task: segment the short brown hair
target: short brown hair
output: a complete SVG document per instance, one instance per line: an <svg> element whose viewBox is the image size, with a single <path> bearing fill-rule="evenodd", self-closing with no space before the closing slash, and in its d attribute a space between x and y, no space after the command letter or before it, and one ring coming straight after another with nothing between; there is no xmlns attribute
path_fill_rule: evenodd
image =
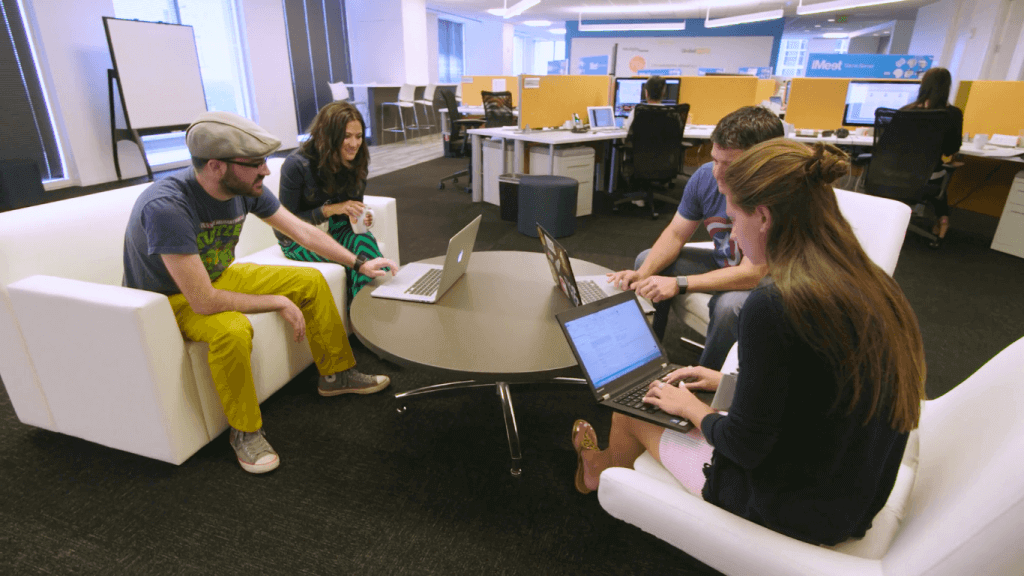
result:
<svg viewBox="0 0 1024 576"><path fill-rule="evenodd" d="M775 113L761 106L748 106L739 109L725 116L718 122L711 135L711 142L721 148L745 150L759 143L784 135L784 128L781 120Z"/></svg>

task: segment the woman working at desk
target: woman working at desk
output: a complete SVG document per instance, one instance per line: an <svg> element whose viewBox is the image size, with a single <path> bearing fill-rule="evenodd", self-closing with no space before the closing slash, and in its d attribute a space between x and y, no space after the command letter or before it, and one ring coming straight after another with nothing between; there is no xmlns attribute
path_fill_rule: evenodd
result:
<svg viewBox="0 0 1024 576"><path fill-rule="evenodd" d="M364 139L365 125L360 112L347 101L334 101L323 107L314 119L309 130L310 138L286 158L281 170L279 195L282 205L302 219L315 225L328 222L328 233L354 255L370 260L382 257L376 240L369 231L359 234L352 229L358 218L363 217L366 226L372 225L372 215L363 215L364 208L363 199L368 171L369 153ZM299 245L286 236L275 231L284 255L292 260L324 262L323 258ZM349 304L361 288L372 279L356 272L356 268L347 268L349 293L347 300Z"/></svg>
<svg viewBox="0 0 1024 576"><path fill-rule="evenodd" d="M685 435L615 412L607 450L598 450L595 429L580 419L573 427L572 441L578 455L577 489L585 493L597 489L601 472L611 466L631 466L646 448L691 492L728 511L786 535L812 543L829 545L864 535L891 492L910 431L917 426L925 376L923 344L915 316L896 282L868 258L839 209L831 183L849 170L845 155L832 145L815 144L813 148L789 140L775 139L754 146L734 161L719 181L738 245L752 262L768 264L769 274L749 296L739 316L738 346L741 353L734 398L727 416L714 412L688 389L716 389L723 374L701 367L685 367L651 384L644 401L694 422L696 429ZM696 459L708 453L714 447L709 464Z"/></svg>
<svg viewBox="0 0 1024 576"><path fill-rule="evenodd" d="M961 147L963 127L963 114L960 109L948 103L951 81L951 74L946 68L936 67L928 70L923 76L916 101L905 106L900 110L933 109L945 109L949 116L949 122L943 136L942 155L949 156L959 152ZM926 198L934 209L937 219L931 232L938 238L928 243L931 248L936 249L940 247L949 227L949 208L945 192ZM936 160L936 166L930 179L930 184L939 185L946 174L941 157Z"/></svg>

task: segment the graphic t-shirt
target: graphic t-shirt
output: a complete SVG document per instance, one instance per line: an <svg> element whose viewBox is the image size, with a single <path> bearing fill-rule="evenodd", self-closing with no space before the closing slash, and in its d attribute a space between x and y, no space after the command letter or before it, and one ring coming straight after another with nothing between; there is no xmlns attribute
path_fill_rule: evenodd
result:
<svg viewBox="0 0 1024 576"><path fill-rule="evenodd" d="M246 216L250 211L261 218L269 217L279 209L280 203L274 194L266 190L257 198L237 196L225 201L217 200L204 191L196 179L193 168L188 168L158 181L145 190L135 202L126 231L124 249L124 286L173 295L181 292L164 265L161 254L198 254L212 281L216 280L234 260L234 252Z"/></svg>
<svg viewBox="0 0 1024 576"><path fill-rule="evenodd" d="M718 184L713 175L713 163L708 162L697 169L686 184L678 210L679 215L688 220L702 222L714 243L714 258L720 268L739 265L742 255L740 249L730 237L732 225L726 214L726 200L724 195L719 192Z"/></svg>

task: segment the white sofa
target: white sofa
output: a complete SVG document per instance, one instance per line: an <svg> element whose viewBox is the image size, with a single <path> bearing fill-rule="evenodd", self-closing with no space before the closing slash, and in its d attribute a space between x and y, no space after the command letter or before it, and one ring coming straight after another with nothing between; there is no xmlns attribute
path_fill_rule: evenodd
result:
<svg viewBox="0 0 1024 576"><path fill-rule="evenodd" d="M894 272L911 214L910 208L901 202L851 191L835 189L836 196L841 211L850 223L858 239L870 258L891 276ZM692 293L673 299L671 307L672 315L701 334L706 336L710 315L708 305L712 295L704 293ZM709 249L713 248L713 242L702 242L689 245ZM895 252L890 248L896 246Z"/></svg>
<svg viewBox="0 0 1024 576"><path fill-rule="evenodd" d="M148 183L0 214L0 374L19 420L27 424L77 437L118 449L179 465L228 426L207 365L207 345L183 340L165 295L121 287L124 232L133 203ZM284 321L275 313L249 314L254 330L252 365L258 398L262 402L313 362L307 343L293 343ZM316 267L328 281L345 324L346 278L343 266L331 263L297 263L284 258L269 225L250 215L236 249L236 261ZM374 233L385 256L399 262L396 202L391 198L366 196L366 203L375 211ZM272 159L265 187L276 194L281 159Z"/></svg>

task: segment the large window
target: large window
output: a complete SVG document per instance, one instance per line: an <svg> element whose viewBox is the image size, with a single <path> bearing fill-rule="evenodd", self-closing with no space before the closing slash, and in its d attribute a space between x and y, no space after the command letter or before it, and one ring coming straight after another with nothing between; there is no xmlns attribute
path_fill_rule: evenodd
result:
<svg viewBox="0 0 1024 576"><path fill-rule="evenodd" d="M463 36L463 24L439 18L438 38L439 42L438 58L439 70L439 84L453 84L461 82L464 69Z"/></svg>
<svg viewBox="0 0 1024 576"><path fill-rule="evenodd" d="M251 118L250 85L244 60L239 30L239 18L234 0L113 0L114 17L193 26L196 42L196 46L208 110L214 111L227 111ZM150 165L158 165L189 160L182 133L142 137Z"/></svg>
<svg viewBox="0 0 1024 576"><path fill-rule="evenodd" d="M0 14L7 34L0 50L0 79L4 88L0 91L0 124L3 128L0 137L0 160L31 159L36 163L44 181L64 179L65 171L51 116L22 13L17 0L0 0Z"/></svg>
<svg viewBox="0 0 1024 576"><path fill-rule="evenodd" d="M351 73L344 0L284 0L284 6L299 134L305 133L320 109L334 99L329 84L337 82L351 82Z"/></svg>
<svg viewBox="0 0 1024 576"><path fill-rule="evenodd" d="M561 60L565 59L565 42L560 40L558 41L535 41L534 46L532 72L534 74L548 74L548 62Z"/></svg>
<svg viewBox="0 0 1024 576"><path fill-rule="evenodd" d="M776 70L777 76L790 77L803 76L807 61L807 39L783 39L781 43Z"/></svg>

